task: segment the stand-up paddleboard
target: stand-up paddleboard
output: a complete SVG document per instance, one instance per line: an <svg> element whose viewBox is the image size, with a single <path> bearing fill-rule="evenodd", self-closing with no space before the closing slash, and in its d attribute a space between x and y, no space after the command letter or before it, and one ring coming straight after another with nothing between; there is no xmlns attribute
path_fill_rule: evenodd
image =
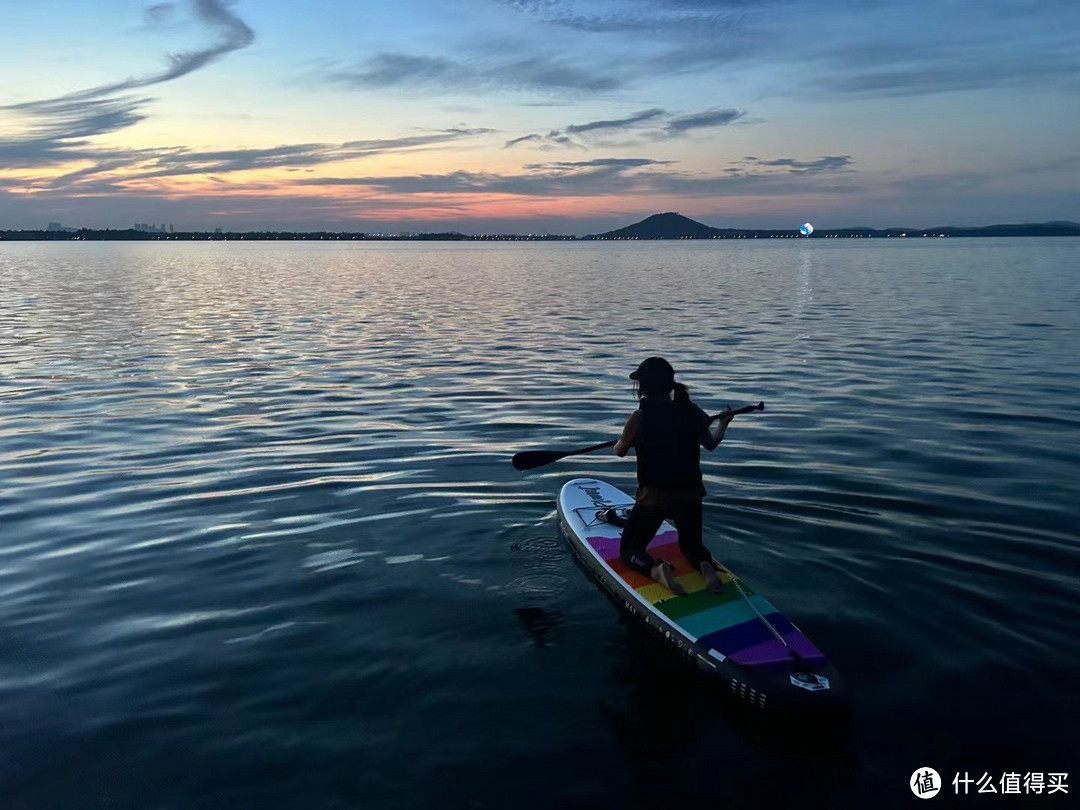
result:
<svg viewBox="0 0 1080 810"><path fill-rule="evenodd" d="M633 505L633 498L611 485L592 478L577 478L563 485L557 505L561 529L585 567L632 617L637 618L709 676L718 680L737 700L762 710L790 705L833 707L840 702L839 675L821 651L769 602L721 565L720 576L726 585L721 595L707 591L701 576L679 552L675 527L665 521L647 549L654 558L667 560L675 566L675 577L689 593L678 597L662 585L624 565L618 555L622 528L604 519L603 513L614 506L617 512Z"/></svg>

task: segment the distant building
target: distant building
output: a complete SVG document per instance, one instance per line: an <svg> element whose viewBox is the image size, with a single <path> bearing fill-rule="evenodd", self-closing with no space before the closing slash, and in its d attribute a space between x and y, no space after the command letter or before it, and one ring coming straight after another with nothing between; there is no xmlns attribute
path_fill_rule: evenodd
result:
<svg viewBox="0 0 1080 810"><path fill-rule="evenodd" d="M219 235L223 233L222 229L220 227L216 227L218 228L215 228L215 234L219 234Z"/></svg>
<svg viewBox="0 0 1080 810"><path fill-rule="evenodd" d="M63 231L63 225L59 222L49 222L46 229L49 232L58 232Z"/></svg>

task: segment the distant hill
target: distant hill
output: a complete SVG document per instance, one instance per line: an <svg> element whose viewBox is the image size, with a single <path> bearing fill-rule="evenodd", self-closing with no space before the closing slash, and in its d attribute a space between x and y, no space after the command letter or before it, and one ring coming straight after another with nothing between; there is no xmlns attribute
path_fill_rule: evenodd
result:
<svg viewBox="0 0 1080 810"><path fill-rule="evenodd" d="M687 238L698 239L715 238L724 234L721 231L674 212L666 212L652 215L643 220L623 228L597 235L598 238L663 239L683 239Z"/></svg>
<svg viewBox="0 0 1080 810"><path fill-rule="evenodd" d="M684 239L777 238L800 238L799 229L748 229L714 228L674 212L653 215L626 227L587 237L587 239L629 239L652 240ZM979 227L944 226L926 229L904 228L897 227L880 229L857 227L814 231L812 238L858 238L949 236L957 237L1004 236L1080 236L1080 224L1065 221L1042 223L1002 224Z"/></svg>

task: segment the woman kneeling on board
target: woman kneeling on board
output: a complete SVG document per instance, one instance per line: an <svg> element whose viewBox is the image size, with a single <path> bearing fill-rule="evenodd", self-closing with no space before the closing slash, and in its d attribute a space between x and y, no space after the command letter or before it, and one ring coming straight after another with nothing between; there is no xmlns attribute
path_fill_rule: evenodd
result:
<svg viewBox="0 0 1080 810"><path fill-rule="evenodd" d="M685 588L674 578L671 564L654 560L646 549L665 519L671 519L677 530L680 550L690 563L700 571L708 589L716 594L722 590L723 584L702 538L702 502L705 492L700 465L700 446L711 451L719 445L733 416L729 407L721 414L715 426L710 427L710 417L691 400L686 386L675 382L673 367L661 357L649 357L629 377L635 381L639 408L631 414L614 449L617 456L624 457L632 446L636 449L638 486L635 501L620 541L620 557L627 566L658 581L676 595L686 594Z"/></svg>

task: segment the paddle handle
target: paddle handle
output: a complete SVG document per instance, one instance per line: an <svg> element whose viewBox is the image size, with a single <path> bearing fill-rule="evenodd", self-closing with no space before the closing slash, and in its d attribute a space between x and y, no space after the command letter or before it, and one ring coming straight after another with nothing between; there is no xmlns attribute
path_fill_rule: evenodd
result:
<svg viewBox="0 0 1080 810"><path fill-rule="evenodd" d="M732 416L758 411L763 411L765 406L763 401L759 401L758 405L749 405L732 411ZM723 414L717 414L710 417L710 423L720 418Z"/></svg>

